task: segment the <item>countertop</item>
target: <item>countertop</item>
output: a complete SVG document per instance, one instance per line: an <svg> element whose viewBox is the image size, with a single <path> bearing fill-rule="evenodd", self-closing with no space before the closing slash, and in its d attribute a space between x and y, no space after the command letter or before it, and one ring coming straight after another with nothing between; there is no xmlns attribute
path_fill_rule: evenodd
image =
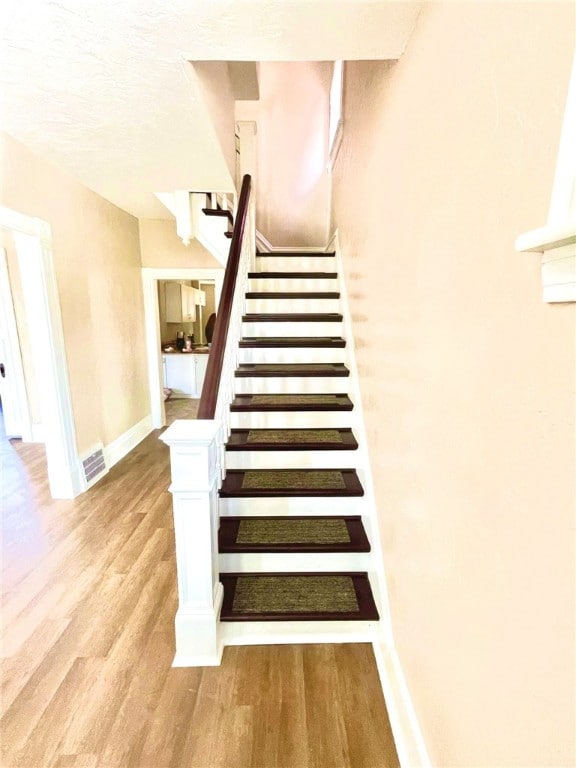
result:
<svg viewBox="0 0 576 768"><path fill-rule="evenodd" d="M199 347L199 348L188 350L182 350L174 349L170 351L163 349L162 352L163 355L183 355L203 354L205 355L210 353L210 349L207 347Z"/></svg>

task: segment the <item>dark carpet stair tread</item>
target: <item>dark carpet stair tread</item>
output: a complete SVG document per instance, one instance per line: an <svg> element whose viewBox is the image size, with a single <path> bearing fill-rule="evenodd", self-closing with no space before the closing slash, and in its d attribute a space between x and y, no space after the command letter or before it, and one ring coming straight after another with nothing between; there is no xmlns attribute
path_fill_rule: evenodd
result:
<svg viewBox="0 0 576 768"><path fill-rule="evenodd" d="M340 337L319 337L245 337L240 340L239 345L242 348L298 348L302 347L309 348L342 348L346 346L346 341Z"/></svg>
<svg viewBox="0 0 576 768"><path fill-rule="evenodd" d="M309 573L221 573L219 577L224 589L224 598L220 617L222 621L257 621L334 620L378 620L378 614L367 573L361 572Z"/></svg>
<svg viewBox="0 0 576 768"><path fill-rule="evenodd" d="M360 516L328 517L298 517L260 516L256 517L229 517L221 519L219 531L219 553L240 553L257 552L261 553L314 552L370 552L370 546Z"/></svg>
<svg viewBox="0 0 576 768"><path fill-rule="evenodd" d="M219 208L215 209L207 208L203 208L202 210L204 214L208 216L219 217L223 217L227 218L230 223L233 224L233 214L229 211Z"/></svg>
<svg viewBox="0 0 576 768"><path fill-rule="evenodd" d="M296 469L268 469L228 470L219 493L222 498L235 497L349 497L364 496L364 490L354 469Z"/></svg>
<svg viewBox="0 0 576 768"><path fill-rule="evenodd" d="M302 450L355 450L359 447L351 428L322 429L318 428L292 429L232 429L226 447L227 451L251 450L266 451L289 450L293 451Z"/></svg>
<svg viewBox="0 0 576 768"><path fill-rule="evenodd" d="M243 315L242 322L341 322L343 318L342 314L338 313L251 313Z"/></svg>
<svg viewBox="0 0 576 768"><path fill-rule="evenodd" d="M303 252L281 251L275 251L273 252L257 252L257 257L293 257L298 258L307 257L311 257L315 258L320 257L334 257L336 252Z"/></svg>
<svg viewBox="0 0 576 768"><path fill-rule="evenodd" d="M289 411L353 411L353 404L346 393L298 394L283 394L240 394L236 395L230 406L230 410L235 412L252 411L272 411L276 412Z"/></svg>
<svg viewBox="0 0 576 768"><path fill-rule="evenodd" d="M339 273L335 272L311 272L302 271L296 272L269 271L265 272L248 272L248 279L309 279L336 279Z"/></svg>
<svg viewBox="0 0 576 768"><path fill-rule="evenodd" d="M294 291L290 292L249 291L245 295L247 299L336 299L340 298L340 292L298 292Z"/></svg>
<svg viewBox="0 0 576 768"><path fill-rule="evenodd" d="M349 376L349 369L342 363L261 363L257 364L241 363L235 372L235 377L304 377L308 376L315 377L322 377L326 376L335 377L345 377Z"/></svg>

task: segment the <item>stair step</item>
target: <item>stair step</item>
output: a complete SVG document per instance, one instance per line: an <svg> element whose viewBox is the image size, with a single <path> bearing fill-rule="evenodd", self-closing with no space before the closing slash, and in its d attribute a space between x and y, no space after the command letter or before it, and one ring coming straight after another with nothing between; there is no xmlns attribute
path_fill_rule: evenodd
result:
<svg viewBox="0 0 576 768"><path fill-rule="evenodd" d="M364 491L355 469L265 469L261 470L228 470L219 493L222 498L231 497L287 497L364 496Z"/></svg>
<svg viewBox="0 0 576 768"><path fill-rule="evenodd" d="M246 517L230 517L220 520L219 539L219 553L292 553L315 552L329 553L342 552L370 552L370 545L360 516L337 517L309 516L293 516L284 518L275 516Z"/></svg>
<svg viewBox="0 0 576 768"><path fill-rule="evenodd" d="M226 451L313 451L328 450L332 451L355 450L359 447L350 427L324 430L320 429L232 429L226 447Z"/></svg>
<svg viewBox="0 0 576 768"><path fill-rule="evenodd" d="M308 573L220 573L219 578L224 588L224 598L220 617L221 621L269 621L362 620L379 618L367 573L357 572Z"/></svg>
<svg viewBox="0 0 576 768"><path fill-rule="evenodd" d="M202 211L205 215L209 216L218 217L225 217L233 225L233 216L231 212L220 208L213 209L211 208L203 208Z"/></svg>
<svg viewBox="0 0 576 768"><path fill-rule="evenodd" d="M302 257L335 257L335 252L312 251L310 252L303 251L299 252L285 251L261 252L257 251L256 256L259 257L293 257L297 258Z"/></svg>
<svg viewBox="0 0 576 768"><path fill-rule="evenodd" d="M349 411L353 409L353 404L346 393L306 394L285 394L237 394L229 407L231 411Z"/></svg>
<svg viewBox="0 0 576 768"><path fill-rule="evenodd" d="M247 323L264 322L304 322L308 323L313 322L341 322L343 318L342 314L338 313L251 313L243 315L242 321Z"/></svg>
<svg viewBox="0 0 576 768"><path fill-rule="evenodd" d="M313 348L342 348L346 346L346 341L340 337L245 337L240 340L239 345L242 348L281 347L285 347L296 348L300 347Z"/></svg>
<svg viewBox="0 0 576 768"><path fill-rule="evenodd" d="M235 372L235 377L269 377L273 376L280 377L305 376L313 377L328 376L346 377L349 376L349 369L342 363L295 363L291 364L287 363L245 363L239 365Z"/></svg>
<svg viewBox="0 0 576 768"><path fill-rule="evenodd" d="M250 291L245 294L246 299L324 299L340 299L340 292L277 292L255 291Z"/></svg>
<svg viewBox="0 0 576 768"><path fill-rule="evenodd" d="M335 272L305 271L295 271L291 272L287 271L262 271L260 272L252 272L248 273L248 278L251 279L331 279L337 279L339 273Z"/></svg>

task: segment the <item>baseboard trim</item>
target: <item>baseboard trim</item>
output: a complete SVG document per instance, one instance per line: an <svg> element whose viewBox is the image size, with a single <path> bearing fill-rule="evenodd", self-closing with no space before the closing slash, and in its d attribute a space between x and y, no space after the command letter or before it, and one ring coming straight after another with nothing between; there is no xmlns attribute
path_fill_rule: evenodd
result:
<svg viewBox="0 0 576 768"><path fill-rule="evenodd" d="M151 414L147 416L128 430L113 441L104 447L104 455L106 463L108 470L123 458L132 450L153 430Z"/></svg>
<svg viewBox="0 0 576 768"><path fill-rule="evenodd" d="M265 236L257 230L256 233L256 245L259 252L264 252L269 253L272 255L276 252L285 252L300 253L304 254L309 253L324 253L327 249L325 245L313 247L273 246Z"/></svg>
<svg viewBox="0 0 576 768"><path fill-rule="evenodd" d="M400 764L401 768L432 768L432 766L405 678L396 649L387 645L380 640L373 643L375 657Z"/></svg>

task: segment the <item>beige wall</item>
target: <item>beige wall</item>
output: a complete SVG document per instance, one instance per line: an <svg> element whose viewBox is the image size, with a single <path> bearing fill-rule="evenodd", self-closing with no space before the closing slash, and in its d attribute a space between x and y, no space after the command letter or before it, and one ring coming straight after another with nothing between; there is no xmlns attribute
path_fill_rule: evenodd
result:
<svg viewBox="0 0 576 768"><path fill-rule="evenodd" d="M0 204L27 215L41 218L51 224L55 268L59 292L78 449L81 454L100 441L107 445L150 413L147 387L139 242L137 220L81 185L61 170L31 153L25 147L4 134L0 134ZM33 328L29 335L34 342Z"/></svg>
<svg viewBox="0 0 576 768"><path fill-rule="evenodd" d="M174 219L139 219L139 228L142 266L154 268L193 268L222 269L222 264L205 248L196 240L192 240L189 246L184 245L176 233L176 223Z"/></svg>
<svg viewBox="0 0 576 768"><path fill-rule="evenodd" d="M334 224L340 229L390 593L396 645L434 766L482 767L574 765L575 696L574 402L576 306L543 304L538 257L514 252L516 234L545 224L574 42L574 8L567 4L433 4L424 8L407 52L398 64L359 62L346 65L344 141L334 174Z"/></svg>
<svg viewBox="0 0 576 768"><path fill-rule="evenodd" d="M330 188L326 169L328 154L328 96L332 64L319 62L262 62L259 67L260 79L260 99L257 112L257 157L258 165L256 213L257 229L275 246L326 246Z"/></svg>
<svg viewBox="0 0 576 768"><path fill-rule="evenodd" d="M236 161L235 154L235 100L228 63L224 61L198 61L190 63L198 81L199 89L205 105L211 129L215 132L227 166L230 173L230 184L224 188L216 190L211 189L206 191L230 191L234 190L235 168Z"/></svg>

